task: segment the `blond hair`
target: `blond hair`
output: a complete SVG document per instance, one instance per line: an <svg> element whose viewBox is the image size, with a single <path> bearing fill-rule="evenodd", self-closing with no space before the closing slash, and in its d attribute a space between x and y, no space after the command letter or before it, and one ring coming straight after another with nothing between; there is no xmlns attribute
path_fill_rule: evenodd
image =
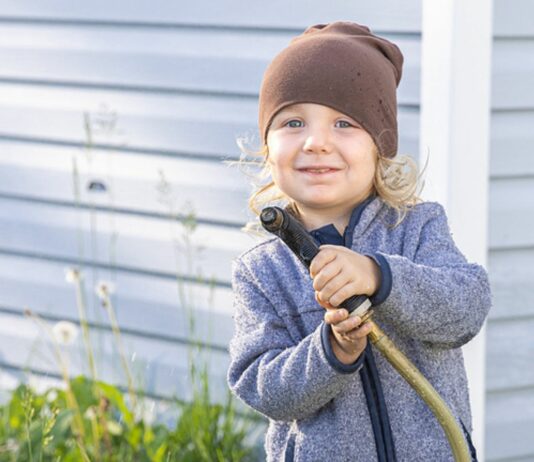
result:
<svg viewBox="0 0 534 462"><path fill-rule="evenodd" d="M424 167L420 173L417 163L409 155L398 155L393 158L386 158L380 155L375 145L375 153L377 160L373 182L373 190L383 201L397 212L397 220L394 226L400 224L412 206L421 201L419 195L423 185L421 179ZM289 205L294 211L298 211L294 202L280 190L272 179L268 159L268 148L266 144L258 151L249 150L246 146L246 139L240 138L237 142L242 152L242 156L239 165L244 166L253 166L260 170L251 175L255 188L248 200L248 206L253 213L258 216L264 207L275 203L281 205Z"/></svg>

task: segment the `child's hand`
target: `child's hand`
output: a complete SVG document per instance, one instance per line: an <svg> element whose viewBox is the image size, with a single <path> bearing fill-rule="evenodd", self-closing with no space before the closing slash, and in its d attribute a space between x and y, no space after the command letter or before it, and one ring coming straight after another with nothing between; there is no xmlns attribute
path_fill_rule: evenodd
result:
<svg viewBox="0 0 534 462"><path fill-rule="evenodd" d="M366 347L367 340L367 336L371 330L370 324L366 323L362 325L360 316L350 317L346 309L328 309L325 315L325 323L331 325L333 334L330 340L334 353L339 361L345 364L350 364L354 363Z"/></svg>
<svg viewBox="0 0 534 462"><path fill-rule="evenodd" d="M350 317L346 309L336 309L342 302L353 295L371 295L377 290L380 278L379 270L375 262L370 258L359 254L342 246L324 245L310 265L310 273L313 279L313 285L318 303L328 310L325 316L325 323L332 325L332 333L331 344L336 357L345 364L351 364L357 359L366 347L367 337L371 329L369 324L361 324L361 320L358 316Z"/></svg>
<svg viewBox="0 0 534 462"><path fill-rule="evenodd" d="M310 266L310 273L313 280L313 286L316 292L316 297L319 303L326 308L336 307L352 295L366 295L370 296L376 292L380 279L380 272L378 266L371 258L362 255L342 246L323 245L313 260Z"/></svg>

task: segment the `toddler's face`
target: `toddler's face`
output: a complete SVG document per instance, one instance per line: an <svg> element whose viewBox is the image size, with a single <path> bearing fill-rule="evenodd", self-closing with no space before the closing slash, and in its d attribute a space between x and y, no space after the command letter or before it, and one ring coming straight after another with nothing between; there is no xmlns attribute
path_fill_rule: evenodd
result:
<svg viewBox="0 0 534 462"><path fill-rule="evenodd" d="M301 103L286 107L275 116L270 127L267 138L269 157L268 161L271 169L273 180L280 190L295 201L301 210L312 209L316 210L343 211L350 210L369 195L373 188L373 180L376 167L377 151L371 136L350 117L327 106L309 103Z"/></svg>

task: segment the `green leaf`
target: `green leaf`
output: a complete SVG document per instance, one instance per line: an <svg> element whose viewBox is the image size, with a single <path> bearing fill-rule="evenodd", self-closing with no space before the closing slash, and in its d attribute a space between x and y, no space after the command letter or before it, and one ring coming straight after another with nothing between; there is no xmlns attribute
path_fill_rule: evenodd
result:
<svg viewBox="0 0 534 462"><path fill-rule="evenodd" d="M130 445L134 448L138 448L141 443L144 431L144 425L141 423L136 423L126 434L127 441L128 441Z"/></svg>
<svg viewBox="0 0 534 462"><path fill-rule="evenodd" d="M114 386L100 381L96 383L98 388L110 402L112 404L119 410L122 415L124 422L130 427L134 424L134 420L132 412L128 408L125 403L122 392Z"/></svg>
<svg viewBox="0 0 534 462"><path fill-rule="evenodd" d="M90 379L83 376L79 376L71 380L70 386L78 404L81 413L84 414L87 409L91 406L98 404L98 398L95 394L95 386L94 382Z"/></svg>
<svg viewBox="0 0 534 462"><path fill-rule="evenodd" d="M65 440L69 436L71 432L71 428L72 420L74 415L74 411L70 409L63 409L57 415L55 424L51 430L51 434L55 441L60 441Z"/></svg>
<svg viewBox="0 0 534 462"><path fill-rule="evenodd" d="M31 393L30 389L24 385L19 385L14 391L11 399L9 405L9 424L12 428L16 430L21 429L24 424L25 420L25 414L23 402L25 397L27 393Z"/></svg>

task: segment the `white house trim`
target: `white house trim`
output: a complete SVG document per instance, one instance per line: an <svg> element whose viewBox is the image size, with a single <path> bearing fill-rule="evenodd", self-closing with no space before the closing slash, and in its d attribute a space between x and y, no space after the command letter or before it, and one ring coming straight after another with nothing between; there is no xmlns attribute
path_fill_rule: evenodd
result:
<svg viewBox="0 0 534 462"><path fill-rule="evenodd" d="M467 2L459 0L423 0L422 25L421 114L420 164L428 163L425 176L424 199L440 201L446 207L452 232L456 243L469 260L485 265L487 261L488 239L489 128L491 111L490 92L492 33L492 2L485 0L472 0ZM480 461L484 460L485 334L484 329L464 350L470 387L474 431L473 435Z"/></svg>

